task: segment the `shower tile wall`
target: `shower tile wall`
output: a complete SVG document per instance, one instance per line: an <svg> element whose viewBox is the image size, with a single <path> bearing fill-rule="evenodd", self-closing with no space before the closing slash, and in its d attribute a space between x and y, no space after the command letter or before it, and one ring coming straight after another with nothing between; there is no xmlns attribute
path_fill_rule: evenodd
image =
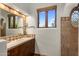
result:
<svg viewBox="0 0 79 59"><path fill-rule="evenodd" d="M78 28L73 27L71 24L70 17L61 17L61 55L64 56L77 56L78 54Z"/></svg>

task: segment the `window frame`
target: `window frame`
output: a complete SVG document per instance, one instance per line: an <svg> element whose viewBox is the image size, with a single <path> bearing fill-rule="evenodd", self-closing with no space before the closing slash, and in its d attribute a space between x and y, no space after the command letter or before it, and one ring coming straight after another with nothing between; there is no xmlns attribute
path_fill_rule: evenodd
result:
<svg viewBox="0 0 79 59"><path fill-rule="evenodd" d="M57 27L56 23L57 19L57 6L47 6L49 7L41 8L37 9L37 20L38 18L37 23L37 28L56 28ZM55 9L55 27L48 27L48 10L52 10ZM45 19L46 17L45 22L45 27L39 27L39 12L42 12L40 11L45 11L46 14Z"/></svg>

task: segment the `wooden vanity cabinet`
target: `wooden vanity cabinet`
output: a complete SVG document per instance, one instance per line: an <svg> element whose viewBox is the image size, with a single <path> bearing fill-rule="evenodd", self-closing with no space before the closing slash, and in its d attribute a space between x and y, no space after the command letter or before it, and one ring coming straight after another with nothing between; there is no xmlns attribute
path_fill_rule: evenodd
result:
<svg viewBox="0 0 79 59"><path fill-rule="evenodd" d="M35 39L32 39L22 44L20 44L20 45L13 48L9 50L8 51L8 56L33 56L35 51Z"/></svg>

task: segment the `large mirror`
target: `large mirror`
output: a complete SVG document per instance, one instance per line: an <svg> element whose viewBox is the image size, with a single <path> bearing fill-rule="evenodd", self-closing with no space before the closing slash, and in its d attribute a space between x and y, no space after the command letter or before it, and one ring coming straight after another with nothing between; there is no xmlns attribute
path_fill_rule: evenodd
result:
<svg viewBox="0 0 79 59"><path fill-rule="evenodd" d="M18 27L24 26L23 25L23 18L19 16L13 14L2 9L0 9L0 37L5 36L9 35L7 36L12 35L23 34L23 29Z"/></svg>
<svg viewBox="0 0 79 59"><path fill-rule="evenodd" d="M72 26L77 27L78 27L79 15L79 3L78 6L72 9L71 14L71 22Z"/></svg>

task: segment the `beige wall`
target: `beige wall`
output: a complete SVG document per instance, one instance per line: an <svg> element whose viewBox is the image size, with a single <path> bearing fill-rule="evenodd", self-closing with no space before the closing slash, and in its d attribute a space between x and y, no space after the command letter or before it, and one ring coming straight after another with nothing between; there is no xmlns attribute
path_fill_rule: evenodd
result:
<svg viewBox="0 0 79 59"><path fill-rule="evenodd" d="M57 27L56 28L47 28L47 29L46 28L36 28L34 32L35 32L36 35L36 38L35 39L36 39L36 45L35 45L35 53L38 53L39 54L39 53L43 55L53 55L53 56L57 56L58 55L58 56L61 55L61 44L60 43L61 43L61 40L60 40L60 18L62 14L63 8L64 7L64 4L35 4L31 7L31 13L30 14L31 16L30 16L32 18L28 19L30 25L33 25L36 26L37 25L37 13L36 13L36 10L37 8L41 8L41 7L47 7L47 6L51 6L51 5L57 5ZM31 33L32 32L33 33L33 31L31 31L31 29L30 30L28 30L28 33ZM31 21L32 20L32 21ZM34 21L33 20L34 20ZM33 30L33 29L32 30Z"/></svg>
<svg viewBox="0 0 79 59"><path fill-rule="evenodd" d="M33 25L36 26L37 24L37 14L36 9L39 8L45 7L53 5L57 5L57 27L55 28L46 28L48 29L44 28L36 28L35 30L33 29L29 29L27 30L29 34L30 33L35 33L36 35L36 40L35 53L38 53L39 55L39 53L43 55L54 55L52 56L56 55L54 56L61 55L61 31L60 33L61 27L60 29L61 23L60 24L61 17L69 17L70 15L71 10L78 4L32 4L31 6L30 13L30 17L28 19L29 25Z"/></svg>

